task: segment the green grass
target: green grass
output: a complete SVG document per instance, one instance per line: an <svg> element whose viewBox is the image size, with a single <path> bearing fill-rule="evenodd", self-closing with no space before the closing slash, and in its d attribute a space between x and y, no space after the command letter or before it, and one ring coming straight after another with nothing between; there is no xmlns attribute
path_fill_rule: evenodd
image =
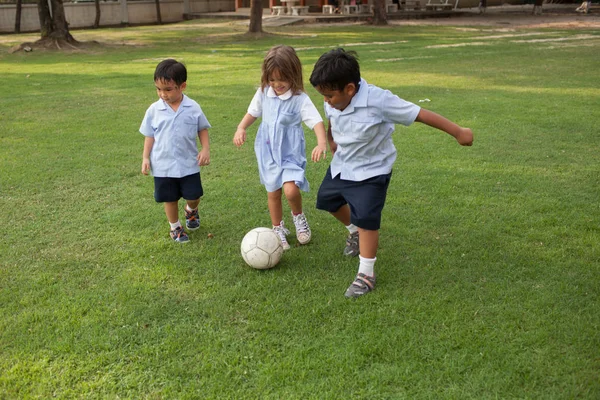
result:
<svg viewBox="0 0 600 400"><path fill-rule="evenodd" d="M167 26L73 31L77 40L98 40L108 45L79 53L7 53L15 44L36 39L36 35L8 35L0 38L0 63L3 93L0 97L0 217L4 229L0 243L0 398L297 399L479 399L498 398L563 399L600 397L600 252L600 132L600 73L597 67L600 37L597 31L539 30L516 29L509 36L488 26L470 30L438 26L384 27L328 25L277 28L265 39L246 39L242 35L246 28L234 22L191 21ZM265 191L259 183L251 144L236 150L231 139L259 81L260 63L267 48L280 42L299 48L307 85L312 66L324 51L340 44L359 53L364 78L474 130L475 146L462 149L449 136L422 125L398 128L394 138L399 152L383 218L377 265L378 287L374 293L352 302L342 296L357 270L357 261L341 257L345 231L331 216L314 209L316 191L329 163L310 164L307 172L312 189L303 199L313 232L312 244L289 250L275 270L255 271L245 266L238 250L241 239L250 228L269 225ZM200 102L211 123L211 165L202 169L205 194L200 207L202 226L184 247L169 241L163 208L152 200L153 180L140 174L143 137L137 132L146 107L156 98L151 75L158 61L169 56L185 61L189 70L187 94ZM322 98L309 86L306 90L321 110ZM314 133L307 130L308 149L315 145Z"/></svg>

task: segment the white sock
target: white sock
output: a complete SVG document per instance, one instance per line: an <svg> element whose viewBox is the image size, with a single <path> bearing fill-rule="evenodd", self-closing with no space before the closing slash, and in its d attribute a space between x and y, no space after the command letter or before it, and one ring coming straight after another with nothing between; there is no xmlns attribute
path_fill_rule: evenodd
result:
<svg viewBox="0 0 600 400"><path fill-rule="evenodd" d="M359 265L359 272L371 277L374 277L374 265L376 260L376 256L375 258L365 258L359 255L360 264Z"/></svg>
<svg viewBox="0 0 600 400"><path fill-rule="evenodd" d="M196 209L192 209L189 207L190 206L186 204L185 207L186 211L190 212L194 210Z"/></svg>
<svg viewBox="0 0 600 400"><path fill-rule="evenodd" d="M351 234L354 233L358 231L358 227L354 225L351 222L351 224L346 226L346 227Z"/></svg>
<svg viewBox="0 0 600 400"><path fill-rule="evenodd" d="M177 228L182 226L179 220L174 223L170 223L169 221L170 227L171 225L171 230L175 230Z"/></svg>

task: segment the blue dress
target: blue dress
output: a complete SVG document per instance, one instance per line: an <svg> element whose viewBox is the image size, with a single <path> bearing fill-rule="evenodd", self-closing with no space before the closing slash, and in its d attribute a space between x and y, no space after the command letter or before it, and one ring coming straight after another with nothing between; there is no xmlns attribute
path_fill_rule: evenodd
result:
<svg viewBox="0 0 600 400"><path fill-rule="evenodd" d="M269 86L264 91L258 91L252 104L258 99L258 106L261 110L249 111L252 115L262 111L262 120L258 130L254 146L261 182L269 193L282 188L284 182L293 181L303 191L309 191L309 184L305 176L306 163L305 140L302 124L303 119L311 129L316 124L315 119L322 119L306 93L292 96L290 92L277 97Z"/></svg>

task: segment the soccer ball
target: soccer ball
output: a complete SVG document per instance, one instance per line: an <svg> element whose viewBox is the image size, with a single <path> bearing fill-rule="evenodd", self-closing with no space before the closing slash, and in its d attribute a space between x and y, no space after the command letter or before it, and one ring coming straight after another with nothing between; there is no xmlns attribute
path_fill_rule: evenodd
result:
<svg viewBox="0 0 600 400"><path fill-rule="evenodd" d="M257 269L268 269L273 267L278 264L283 254L283 246L280 238L272 229L261 227L250 230L244 237L241 243L241 254L245 262L251 267Z"/></svg>

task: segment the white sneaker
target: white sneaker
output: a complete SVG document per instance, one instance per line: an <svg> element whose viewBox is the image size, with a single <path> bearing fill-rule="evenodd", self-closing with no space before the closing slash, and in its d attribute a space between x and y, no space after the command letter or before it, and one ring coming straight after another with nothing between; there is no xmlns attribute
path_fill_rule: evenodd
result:
<svg viewBox="0 0 600 400"><path fill-rule="evenodd" d="M284 251L290 249L290 246L287 240L286 235L290 233L290 231L284 227L284 223L282 220L279 226L273 226L273 231L277 234L278 234L282 242L283 247Z"/></svg>
<svg viewBox="0 0 600 400"><path fill-rule="evenodd" d="M295 225L296 231L296 235L299 243L303 245L309 243L311 239L311 231L306 218L302 212L301 214L293 216L293 220Z"/></svg>

